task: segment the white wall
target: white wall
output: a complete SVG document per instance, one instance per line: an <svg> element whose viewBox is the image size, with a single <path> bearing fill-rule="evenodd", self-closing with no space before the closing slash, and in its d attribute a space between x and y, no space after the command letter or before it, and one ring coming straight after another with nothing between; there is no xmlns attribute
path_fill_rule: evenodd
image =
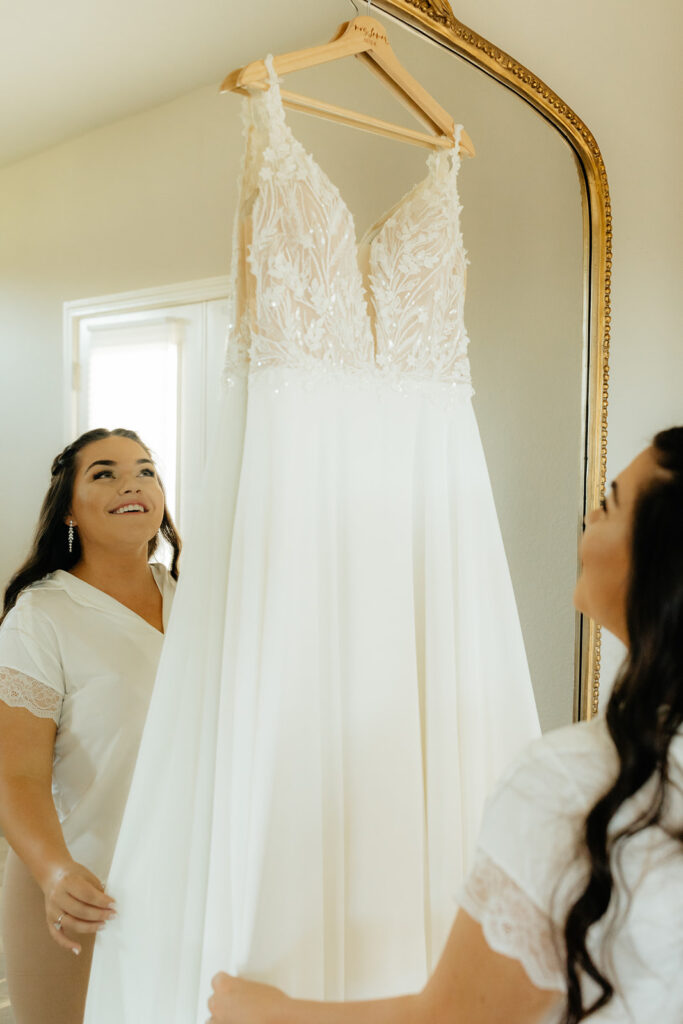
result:
<svg viewBox="0 0 683 1024"><path fill-rule="evenodd" d="M555 0L486 0L453 0L455 16L532 70L572 107L595 135L607 167L613 211L614 249L608 460L608 476L615 476L660 428L683 423L683 293L680 283L683 254L680 175L683 164L683 136L680 130L683 83L679 45L683 34L683 5L677 0L653 0L652 4L627 0L574 0L569 4ZM602 697L624 651L620 644L608 637L603 646Z"/></svg>

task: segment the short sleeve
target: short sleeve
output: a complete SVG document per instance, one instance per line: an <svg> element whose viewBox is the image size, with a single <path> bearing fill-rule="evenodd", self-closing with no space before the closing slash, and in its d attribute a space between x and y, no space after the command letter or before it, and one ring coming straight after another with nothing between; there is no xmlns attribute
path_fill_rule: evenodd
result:
<svg viewBox="0 0 683 1024"><path fill-rule="evenodd" d="M604 788L612 761L610 751L596 725L588 723L551 733L532 744L502 779L487 803L473 868L460 894L460 905L480 923L491 949L518 960L536 987L561 991L565 989L563 926L567 911L580 889L587 865L577 853L585 816L598 791Z"/></svg>
<svg viewBox="0 0 683 1024"><path fill-rule="evenodd" d="M11 707L22 707L41 718L52 718L58 725L65 689L64 675L54 626L44 612L34 606L29 593L22 596L8 615L0 628L0 699Z"/></svg>
<svg viewBox="0 0 683 1024"><path fill-rule="evenodd" d="M532 983L538 988L563 991L566 986L557 944L556 934L552 921L508 875L482 851L478 850L473 867L461 891L459 901L461 907L480 924L488 945L494 951L520 961Z"/></svg>

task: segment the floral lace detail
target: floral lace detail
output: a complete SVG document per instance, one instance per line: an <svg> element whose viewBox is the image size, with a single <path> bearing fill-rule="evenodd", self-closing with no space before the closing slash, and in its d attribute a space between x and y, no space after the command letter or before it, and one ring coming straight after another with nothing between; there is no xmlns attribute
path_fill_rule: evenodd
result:
<svg viewBox="0 0 683 1024"><path fill-rule="evenodd" d="M253 285L250 356L253 368L258 369L276 364L315 369L321 362L329 367L366 367L372 361L373 347L357 261L353 221L337 190L292 134L285 121L277 80L271 77L271 88L263 95L251 100L255 129L253 144L267 143L261 150L257 186L252 211L252 241L248 256Z"/></svg>
<svg viewBox="0 0 683 1024"><path fill-rule="evenodd" d="M460 162L457 152L460 130L457 130L455 155L441 152L430 155L428 177L408 195L379 232L370 251L370 274L375 314L377 362L388 371L425 380L450 380L469 386L471 378L467 350L469 342L464 323L465 278L467 261L460 229L460 206L457 193L457 173Z"/></svg>
<svg viewBox="0 0 683 1024"><path fill-rule="evenodd" d="M380 374L401 390L402 378L441 383L472 394L463 317L465 257L459 225L459 206L456 184L459 157L442 152L429 156L427 176L386 216L368 245L358 244L353 218L338 190L294 136L287 123L272 58L267 58L271 87L251 95L244 111L245 144L240 196L233 247L233 278L237 300L225 365L225 378L229 384L239 375L277 366L310 371L314 376L336 371ZM367 253L367 278L365 283L358 259Z"/></svg>
<svg viewBox="0 0 683 1024"><path fill-rule="evenodd" d="M521 888L492 860L479 849L472 871L465 882L459 901L463 909L480 923L489 946L497 952L520 961L531 981L539 988L563 991L566 985L558 952L556 932L551 919L539 909Z"/></svg>
<svg viewBox="0 0 683 1024"><path fill-rule="evenodd" d="M61 708L63 698L61 694L50 687L14 669L0 667L0 699L10 707L20 707L26 709L39 718L51 718L55 723L59 724Z"/></svg>
<svg viewBox="0 0 683 1024"><path fill-rule="evenodd" d="M239 197L240 201L233 225L231 275L232 293L229 298L230 310L222 377L223 384L228 387L234 386L238 379L246 377L249 363L249 344L250 330L249 319L245 309L244 296L246 285L244 278L244 247L241 235L241 226L245 213L243 206L246 191L247 161L249 154L248 138L250 129L246 108L242 106L244 146L243 144L239 180Z"/></svg>

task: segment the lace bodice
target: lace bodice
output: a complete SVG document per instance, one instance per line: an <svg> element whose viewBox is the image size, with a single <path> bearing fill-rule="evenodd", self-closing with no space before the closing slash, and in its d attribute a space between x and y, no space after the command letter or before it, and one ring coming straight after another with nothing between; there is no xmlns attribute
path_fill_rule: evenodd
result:
<svg viewBox="0 0 683 1024"><path fill-rule="evenodd" d="M426 177L358 241L351 213L335 186L293 135L286 121L278 83L269 57L270 89L251 96L244 111L246 140L240 201L235 231L233 273L236 298L236 327L228 350L227 375L243 371L248 361L251 372L275 366L299 369L375 370L390 377L459 385L471 392L463 309L466 259L460 230L457 185L459 127L454 151L430 154Z"/></svg>

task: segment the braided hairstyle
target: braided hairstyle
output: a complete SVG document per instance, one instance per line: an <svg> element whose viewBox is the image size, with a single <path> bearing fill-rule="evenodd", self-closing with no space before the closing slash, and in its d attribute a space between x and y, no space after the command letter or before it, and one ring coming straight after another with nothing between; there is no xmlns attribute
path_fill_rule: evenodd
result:
<svg viewBox="0 0 683 1024"><path fill-rule="evenodd" d="M88 444L114 436L126 437L138 443L151 459L151 452L134 431L121 428L110 430L98 427L83 434L65 448L52 462L51 481L43 503L31 550L25 562L12 577L5 592L1 622L14 605L22 591L46 575L59 569L70 570L81 558L81 547L77 531L73 538L73 550L69 552L65 519L68 515L72 500L78 453ZM148 558L158 549L161 535L167 540L173 549L171 575L177 580L181 542L166 505L160 530L148 543Z"/></svg>
<svg viewBox="0 0 683 1024"><path fill-rule="evenodd" d="M662 472L639 495L634 511L627 609L629 651L616 682L606 712L607 727L618 754L619 770L614 783L592 808L585 822L584 839L590 861L590 874L584 890L568 912L564 934L567 954L566 967L568 1002L563 1024L578 1024L610 1001L615 988L596 966L587 949L586 938L590 926L604 916L614 894L614 863L621 847L632 836L655 824L683 845L683 831L667 825L663 817L669 781L669 746L683 722L683 426L658 433L653 442L653 454ZM654 778L654 797L643 813L620 830L609 832L609 825L622 804ZM581 975L592 977L602 992L592 1004L585 1007L581 987Z"/></svg>

